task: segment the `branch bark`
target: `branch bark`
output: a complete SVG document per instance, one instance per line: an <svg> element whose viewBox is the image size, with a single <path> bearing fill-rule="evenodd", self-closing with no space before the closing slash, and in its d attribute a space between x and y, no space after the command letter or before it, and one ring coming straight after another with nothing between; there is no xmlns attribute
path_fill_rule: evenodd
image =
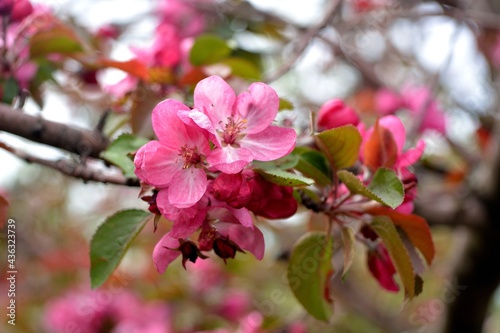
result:
<svg viewBox="0 0 500 333"><path fill-rule="evenodd" d="M83 157L92 157L99 158L99 154L108 146L108 140L99 132L67 126L67 125L46 120L42 118L29 115L24 113L20 110L16 110L4 104L0 104L0 130L23 137L32 141L63 149L70 152L75 153Z"/></svg>

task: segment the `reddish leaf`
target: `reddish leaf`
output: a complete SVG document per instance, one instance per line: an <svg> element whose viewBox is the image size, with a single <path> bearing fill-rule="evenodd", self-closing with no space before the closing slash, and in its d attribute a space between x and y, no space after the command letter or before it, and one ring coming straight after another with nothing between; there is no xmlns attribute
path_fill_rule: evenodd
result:
<svg viewBox="0 0 500 333"><path fill-rule="evenodd" d="M378 120L374 126L372 133L366 142L363 149L364 164L374 170L378 169L380 167L392 168L397 160L398 150L397 145L391 132L382 126L380 126Z"/></svg>
<svg viewBox="0 0 500 333"><path fill-rule="evenodd" d="M410 240L414 245L423 255L429 265L432 263L435 254L435 250L429 226L424 218L413 214L403 214L394 210L384 207L376 207L368 210L367 213L377 216L386 216L390 217L394 224L402 229L407 235Z"/></svg>
<svg viewBox="0 0 500 333"><path fill-rule="evenodd" d="M109 59L104 58L100 60L100 65L103 67L109 67L119 69L125 72L133 75L143 80L147 80L151 77L145 64L142 63L136 59L125 61L117 61Z"/></svg>

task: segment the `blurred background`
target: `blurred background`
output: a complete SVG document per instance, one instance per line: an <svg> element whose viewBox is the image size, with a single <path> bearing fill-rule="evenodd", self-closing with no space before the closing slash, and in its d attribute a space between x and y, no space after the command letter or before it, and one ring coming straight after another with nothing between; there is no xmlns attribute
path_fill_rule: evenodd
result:
<svg viewBox="0 0 500 333"><path fill-rule="evenodd" d="M189 29L201 24L200 31L185 32L192 37L206 30L228 41L253 66L250 73L233 66L232 85L245 87L245 81L266 81L294 107L280 113L280 121L295 125L299 134L307 134L310 113L332 98L341 98L369 123L381 115L396 113L407 126L409 147L422 137L427 145L423 160L415 169L420 181L416 210L430 222L437 253L433 265L423 274L424 292L413 301L402 305L403 293L386 293L369 274L364 253L360 250L345 282L335 273L332 289L335 301L335 314L329 325L309 317L290 293L286 279L287 256L293 243L320 218L305 210L289 220L257 221L266 238L266 255L262 261L240 253L225 265L219 258L187 264L186 272L178 259L163 275L158 274L151 259L152 249L167 229L161 223L156 233L148 223L132 245L112 278L99 290L90 291L88 244L99 223L119 209L148 207L138 197L138 188L81 181L35 163L30 164L6 151L0 149L0 191L10 202L8 217L16 220L17 310L16 326L0 326L2 332L335 332L443 332L447 321L455 315L482 317L474 311L484 308L482 333L500 332L500 275L495 255L500 249L498 209L499 197L497 157L500 49L500 5L495 1L406 1L376 0L313 1L279 0L226 1L192 0L183 2L195 12L186 22ZM166 95L190 101L189 74L183 75L188 87L175 92L150 82L147 95L133 96L122 84L131 74L116 68L91 69L69 58L50 70L50 78L36 86L41 98L27 98L24 111L50 120L89 129L93 129L108 109L114 117L106 129L110 135L132 130L148 137L147 119L125 125L131 115L137 119ZM158 25L175 17L172 1L126 0L32 1L32 5L57 17L84 39L102 38L99 52L116 61L132 60L158 45ZM69 157L68 153L0 131L0 141L48 161ZM0 308L7 308L5 228L1 239ZM214 64L203 69L205 73L223 73L228 69ZM461 298L468 289L479 298ZM341 263L343 253L339 250L334 258ZM91 323L111 321L98 327Z"/></svg>

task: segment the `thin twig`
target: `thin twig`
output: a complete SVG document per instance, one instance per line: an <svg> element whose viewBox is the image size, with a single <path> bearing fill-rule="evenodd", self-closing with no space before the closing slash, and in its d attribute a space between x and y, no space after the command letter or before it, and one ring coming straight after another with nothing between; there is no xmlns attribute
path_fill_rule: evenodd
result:
<svg viewBox="0 0 500 333"><path fill-rule="evenodd" d="M281 77L289 71L294 65L303 53L312 40L331 20L336 14L340 8L341 0L339 0L330 7L322 21L317 25L310 28L302 37L299 41L297 45L293 55L274 73L266 77L263 81L268 83L276 80Z"/></svg>
<svg viewBox="0 0 500 333"><path fill-rule="evenodd" d="M71 159L66 159L50 160L38 157L26 152L8 146L0 142L0 147L18 157L29 163L34 163L48 167L58 171L65 175L75 178L81 179L85 182L91 181L96 182L128 186L140 186L138 179L127 178L120 174L115 174L107 173L102 170L98 170L87 165L85 165Z"/></svg>

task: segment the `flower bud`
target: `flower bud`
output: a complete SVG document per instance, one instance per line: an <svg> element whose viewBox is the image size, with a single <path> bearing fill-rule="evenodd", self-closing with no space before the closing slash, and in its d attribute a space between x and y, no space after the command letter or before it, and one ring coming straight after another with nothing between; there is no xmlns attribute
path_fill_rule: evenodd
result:
<svg viewBox="0 0 500 333"><path fill-rule="evenodd" d="M11 15L11 21L16 22L21 21L28 16L33 12L33 7L31 3L27 0L15 0Z"/></svg>
<svg viewBox="0 0 500 333"><path fill-rule="evenodd" d="M318 113L317 122L319 130L325 130L334 128L346 125L351 124L355 126L359 123L359 118L355 111L351 108L345 105L343 101L339 99L332 99L323 104Z"/></svg>
<svg viewBox="0 0 500 333"><path fill-rule="evenodd" d="M14 6L14 0L0 0L0 16L6 16L4 17L10 16Z"/></svg>

